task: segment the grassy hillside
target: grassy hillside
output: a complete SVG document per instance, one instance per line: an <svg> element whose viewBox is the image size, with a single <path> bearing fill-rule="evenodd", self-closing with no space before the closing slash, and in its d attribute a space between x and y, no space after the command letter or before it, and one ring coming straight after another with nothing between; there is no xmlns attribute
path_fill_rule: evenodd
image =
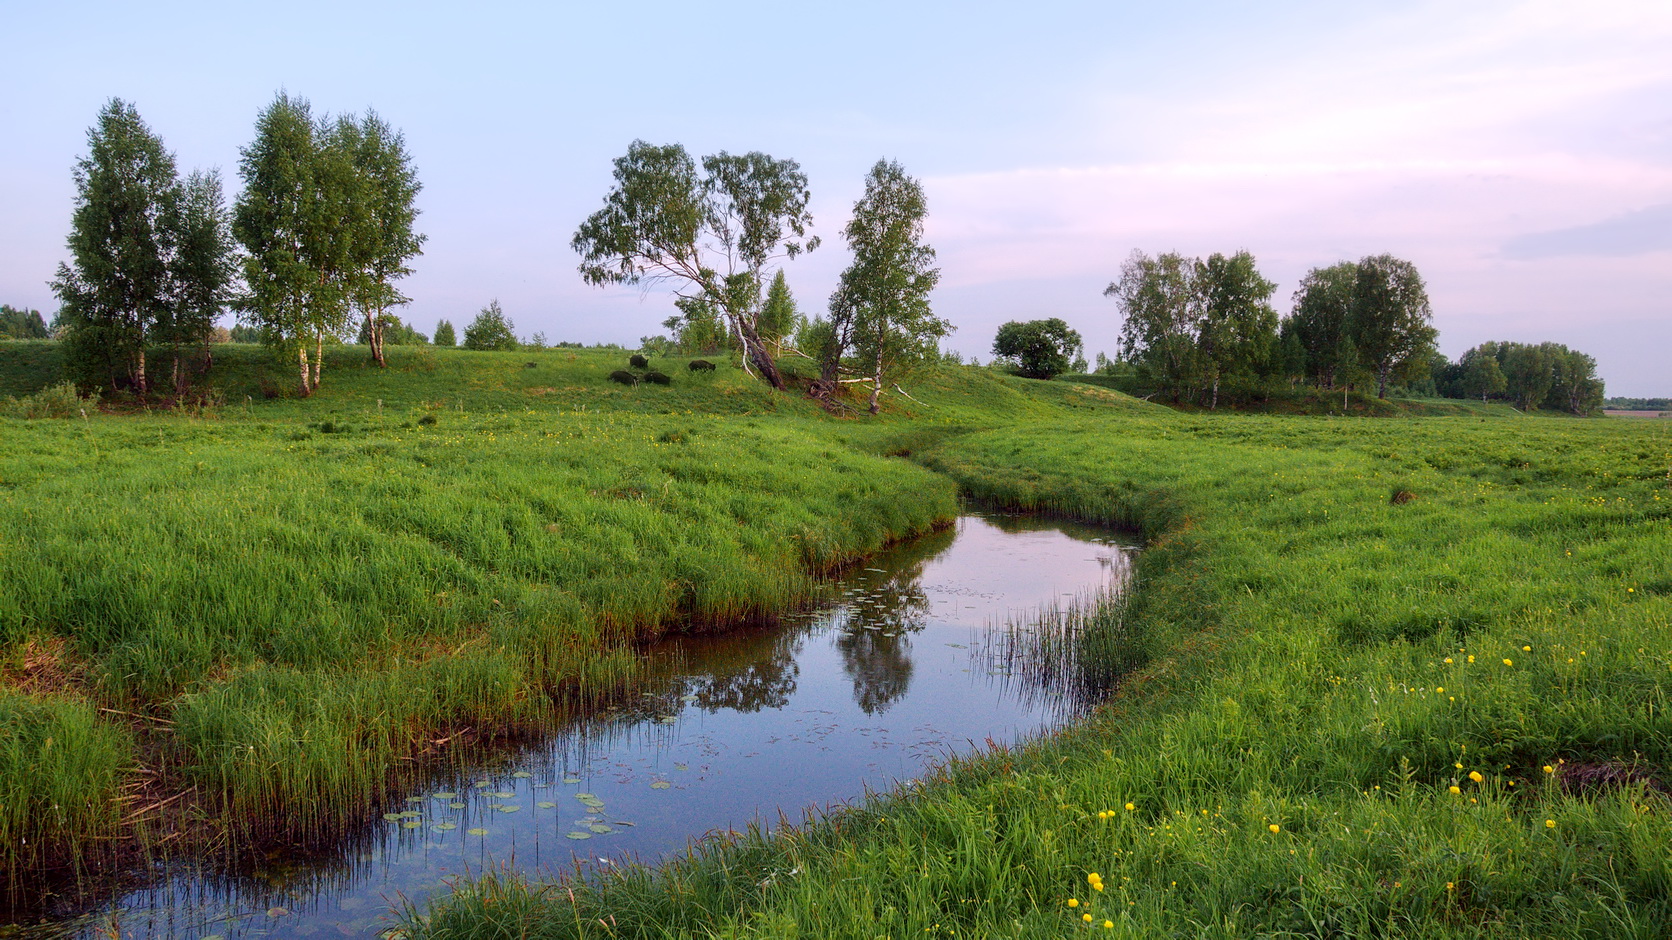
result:
<svg viewBox="0 0 1672 940"><path fill-rule="evenodd" d="M819 573L947 521L956 513L954 482L887 454L909 451L917 423L902 409L885 421L830 420L802 395L773 392L732 367L699 374L667 361L672 384L625 387L608 380L626 354L605 350L498 353L404 348L384 371L367 364L362 348L333 350L318 394L289 398L283 372L261 348L222 346L193 406L168 409L70 407L64 420L0 418L0 715L0 855L13 873L40 864L73 864L86 846L152 838L180 823L182 811L282 829L325 831L364 812L411 758L461 727L509 734L560 704L611 695L631 682L630 644L668 631L737 623L805 601ZM907 407L939 428L1003 415L1025 418L1129 406L1123 397L954 370L922 376ZM52 383L41 344L0 345L0 373ZM168 814L131 811L190 791ZM79 742L69 763L46 758L68 740Z"/></svg>
<svg viewBox="0 0 1672 940"><path fill-rule="evenodd" d="M1616 422L1432 418L1379 421L1131 414L1115 419L1022 424L947 438L921 458L972 494L1009 505L1139 525L1151 536L1131 608L1103 613L1122 653L1144 662L1111 703L1068 731L1031 746L957 762L920 794L890 796L793 835L710 847L685 862L553 898L506 880L483 880L432 914L422 936L1057 937L1087 926L1106 936L1663 937L1672 921L1669 682L1672 667L1672 437Z"/></svg>
<svg viewBox="0 0 1672 940"><path fill-rule="evenodd" d="M1111 668L1133 670L1112 701L1063 733L1025 747L956 762L914 795L889 795L806 830L709 846L685 861L562 892L492 878L468 886L413 931L430 936L772 937L1063 936L1088 924L1106 936L1663 936L1672 922L1669 683L1672 678L1672 438L1665 424L1475 414L1375 419L1179 413L1085 383L1024 381L966 367L918 375L882 419L826 417L800 395L772 393L731 368L697 376L670 362L671 387L611 385L623 354L596 350L505 354L399 349L388 371L364 366L357 348L334 350L314 398L286 398L288 375L254 347L219 349L207 408L0 423L0 791L0 840L11 872L126 840L160 838L184 817L152 806L172 796L213 820L303 820L318 828L374 798L410 758L462 726L510 729L558 701L603 696L631 679L629 640L690 624L721 624L807 595L815 572L951 517L956 494L1142 528L1150 540L1131 604L1095 612ZM45 372L10 359L0 345L0 376Z"/></svg>

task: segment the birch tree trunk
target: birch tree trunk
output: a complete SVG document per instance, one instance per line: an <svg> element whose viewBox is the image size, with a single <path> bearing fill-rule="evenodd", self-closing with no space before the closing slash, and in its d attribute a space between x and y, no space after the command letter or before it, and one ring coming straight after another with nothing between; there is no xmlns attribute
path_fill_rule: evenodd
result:
<svg viewBox="0 0 1672 940"><path fill-rule="evenodd" d="M880 393L882 386L884 362L881 343L879 343L874 365L872 377L873 387L869 400L868 409L870 414L875 415L880 412Z"/></svg>

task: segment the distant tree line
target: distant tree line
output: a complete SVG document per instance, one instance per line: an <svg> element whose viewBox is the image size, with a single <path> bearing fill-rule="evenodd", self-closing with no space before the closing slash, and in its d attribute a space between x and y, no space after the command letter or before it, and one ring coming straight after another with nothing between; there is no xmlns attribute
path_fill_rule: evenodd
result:
<svg viewBox="0 0 1672 940"><path fill-rule="evenodd" d="M1585 415L1601 410L1604 400L1604 383L1597 374L1593 357L1556 343L1487 342L1465 352L1455 364L1438 357L1430 370L1437 393L1446 397L1505 401L1522 410L1547 409Z"/></svg>
<svg viewBox="0 0 1672 940"><path fill-rule="evenodd" d="M0 305L0 339L47 339L51 335L48 325L39 310L14 308L8 305Z"/></svg>
<svg viewBox="0 0 1672 940"><path fill-rule="evenodd" d="M1622 397L1609 397L1603 401L1603 406L1610 409L1634 411L1665 411L1672 410L1672 398L1644 398Z"/></svg>
<svg viewBox="0 0 1672 940"><path fill-rule="evenodd" d="M1544 408L1589 415L1601 406L1602 385L1592 357L1558 344L1485 343L1451 363L1437 351L1431 306L1422 277L1412 263L1385 253L1309 270L1293 295L1290 314L1279 318L1269 302L1276 286L1258 272L1253 256L1245 251L1195 260L1171 252L1154 257L1135 250L1104 294L1117 301L1123 318L1120 349L1114 362L1099 354L1099 371L1127 374L1136 385L1150 388L1176 402L1217 407L1222 386L1231 386L1240 397L1264 398L1301 386L1342 391L1373 388L1384 399L1392 387L1408 393L1508 401L1523 409Z"/></svg>

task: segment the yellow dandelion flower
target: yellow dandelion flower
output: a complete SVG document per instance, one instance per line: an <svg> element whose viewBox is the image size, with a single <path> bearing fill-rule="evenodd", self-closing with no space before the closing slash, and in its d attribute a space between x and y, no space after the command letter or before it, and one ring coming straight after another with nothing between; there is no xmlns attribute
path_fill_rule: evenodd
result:
<svg viewBox="0 0 1672 940"><path fill-rule="evenodd" d="M1459 786L1453 785L1448 788L1450 793L1455 795L1461 792Z"/></svg>
<svg viewBox="0 0 1672 940"><path fill-rule="evenodd" d="M1134 803L1129 802L1125 804L1125 809L1128 811L1134 811L1136 807Z"/></svg>
<svg viewBox="0 0 1672 940"><path fill-rule="evenodd" d="M1453 664L1453 659L1449 657L1444 659L1444 664Z"/></svg>
<svg viewBox="0 0 1672 940"><path fill-rule="evenodd" d="M1273 823L1268 826L1269 831L1275 834L1281 831L1280 824Z"/></svg>
<svg viewBox="0 0 1672 940"><path fill-rule="evenodd" d="M1103 927L1106 929L1113 929L1114 925L1111 920L1105 920L1103 923Z"/></svg>
<svg viewBox="0 0 1672 940"><path fill-rule="evenodd" d="M1553 766L1547 764L1543 766L1543 772L1549 774L1553 774L1555 769Z"/></svg>
<svg viewBox="0 0 1672 940"><path fill-rule="evenodd" d="M1506 658L1502 660L1503 665L1508 666L1513 666L1513 662L1510 658Z"/></svg>
<svg viewBox="0 0 1672 940"><path fill-rule="evenodd" d="M1077 898L1072 898L1072 897L1066 900L1067 907L1074 908L1079 906L1080 902Z"/></svg>
<svg viewBox="0 0 1672 940"><path fill-rule="evenodd" d="M1454 768L1458 769L1462 769L1463 765L1459 762L1454 762Z"/></svg>
<svg viewBox="0 0 1672 940"><path fill-rule="evenodd" d="M1552 829L1556 827L1556 822L1552 819L1547 819L1545 822L1546 827Z"/></svg>
<svg viewBox="0 0 1672 940"><path fill-rule="evenodd" d="M1471 653L1467 658L1467 663L1471 663L1475 662L1475 656Z"/></svg>
<svg viewBox="0 0 1672 940"><path fill-rule="evenodd" d="M1087 923L1091 923L1093 921L1093 917L1090 913L1086 913L1082 915L1082 920Z"/></svg>
<svg viewBox="0 0 1672 940"><path fill-rule="evenodd" d="M1471 771L1469 775L1470 780L1478 784L1483 782L1483 776L1477 771Z"/></svg>
<svg viewBox="0 0 1672 940"><path fill-rule="evenodd" d="M1524 645L1522 648L1522 652L1530 652L1532 648L1528 645Z"/></svg>

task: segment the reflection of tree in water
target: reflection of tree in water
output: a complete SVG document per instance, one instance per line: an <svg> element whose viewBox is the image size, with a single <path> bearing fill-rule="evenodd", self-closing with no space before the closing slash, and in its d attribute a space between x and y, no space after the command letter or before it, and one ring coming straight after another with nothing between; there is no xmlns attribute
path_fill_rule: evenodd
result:
<svg viewBox="0 0 1672 940"><path fill-rule="evenodd" d="M844 671L853 682L855 701L867 715L880 714L906 693L913 673L910 634L923 629L931 604L920 582L926 557L920 557L879 583L867 584L868 596L843 609L835 625L838 631L835 644L842 658Z"/></svg>
<svg viewBox="0 0 1672 940"><path fill-rule="evenodd" d="M729 710L746 713L784 706L795 691L800 670L795 658L810 627L806 624L790 624L781 629L742 631L718 636L687 638L678 642L679 653L666 664L668 684L657 691L658 707L667 713L676 713L682 705L681 696L696 696L692 706L708 711ZM685 673L686 662L701 663L701 674Z"/></svg>

